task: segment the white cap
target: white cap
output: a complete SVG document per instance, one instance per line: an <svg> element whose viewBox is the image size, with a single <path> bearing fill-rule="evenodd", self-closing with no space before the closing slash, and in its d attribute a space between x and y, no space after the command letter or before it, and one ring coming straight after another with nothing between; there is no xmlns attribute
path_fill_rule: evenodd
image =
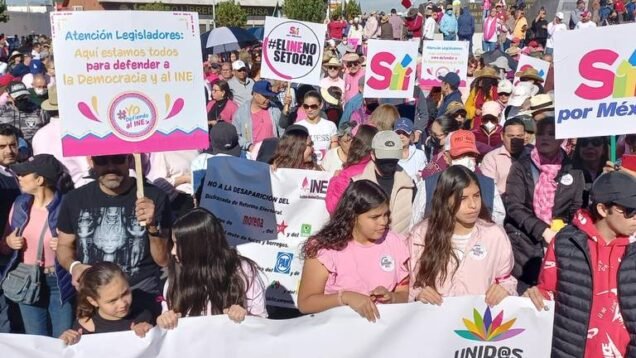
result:
<svg viewBox="0 0 636 358"><path fill-rule="evenodd" d="M512 82L506 79L507 80L500 80L498 84L497 91L499 93L508 93L508 94L512 93L513 89L513 87Z"/></svg>
<svg viewBox="0 0 636 358"><path fill-rule="evenodd" d="M562 12L557 12L555 16L560 19L563 20L564 18L564 13Z"/></svg>
<svg viewBox="0 0 636 358"><path fill-rule="evenodd" d="M232 69L235 70L239 70L247 67L243 61L241 60L237 60L232 63Z"/></svg>

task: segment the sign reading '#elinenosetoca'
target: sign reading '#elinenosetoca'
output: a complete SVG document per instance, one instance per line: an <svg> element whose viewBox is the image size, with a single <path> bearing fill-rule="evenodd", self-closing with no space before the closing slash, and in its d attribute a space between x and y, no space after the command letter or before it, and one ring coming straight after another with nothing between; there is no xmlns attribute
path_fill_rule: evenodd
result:
<svg viewBox="0 0 636 358"><path fill-rule="evenodd" d="M261 69L262 78L274 79L311 85L320 85L322 60L326 30L326 25L271 17L267 17L265 21L263 47L263 61Z"/></svg>
<svg viewBox="0 0 636 358"><path fill-rule="evenodd" d="M197 13L125 11L92 11L88 12L55 12L51 14L52 37L56 56L56 72L59 108L63 129L62 140L64 156L97 155L199 149L207 147L208 141L204 96L197 95L204 86L200 63L201 53Z"/></svg>

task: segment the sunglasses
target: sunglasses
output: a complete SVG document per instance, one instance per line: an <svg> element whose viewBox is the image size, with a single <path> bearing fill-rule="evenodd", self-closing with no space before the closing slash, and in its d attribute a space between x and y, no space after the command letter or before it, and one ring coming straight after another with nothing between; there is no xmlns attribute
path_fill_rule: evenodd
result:
<svg viewBox="0 0 636 358"><path fill-rule="evenodd" d="M110 156L97 156L92 158L94 164L100 166L104 166L109 164L110 163L114 165L122 165L126 163L127 159L127 155L112 155Z"/></svg>
<svg viewBox="0 0 636 358"><path fill-rule="evenodd" d="M500 92L502 93L498 93L498 96L504 96L508 97L512 94L510 93Z"/></svg>
<svg viewBox="0 0 636 358"><path fill-rule="evenodd" d="M581 147L584 147L590 144L595 147L598 147L604 144L604 142L602 138L591 138L593 139L584 138L578 140L579 144L580 142Z"/></svg>
<svg viewBox="0 0 636 358"><path fill-rule="evenodd" d="M320 106L315 104L312 105L304 104L302 105L303 109L308 110L306 109L317 110L319 107L320 109Z"/></svg>
<svg viewBox="0 0 636 358"><path fill-rule="evenodd" d="M354 67L359 65L359 62L349 62L345 65L348 67Z"/></svg>
<svg viewBox="0 0 636 358"><path fill-rule="evenodd" d="M334 66L330 66L329 65L328 70L339 70L339 67Z"/></svg>
<svg viewBox="0 0 636 358"><path fill-rule="evenodd" d="M618 213L623 214L623 216L627 219L632 219L635 215L636 217L636 208L620 208L616 206L614 206L614 208Z"/></svg>
<svg viewBox="0 0 636 358"><path fill-rule="evenodd" d="M240 72L245 72L248 70L245 68L241 68L236 71Z"/></svg>

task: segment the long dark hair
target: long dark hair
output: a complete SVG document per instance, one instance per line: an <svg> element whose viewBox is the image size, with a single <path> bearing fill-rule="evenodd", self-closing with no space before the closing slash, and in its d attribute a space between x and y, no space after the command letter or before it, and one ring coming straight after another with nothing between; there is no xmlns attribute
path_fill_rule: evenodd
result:
<svg viewBox="0 0 636 358"><path fill-rule="evenodd" d="M88 300L89 297L97 301L99 298L98 290L102 287L111 283L114 278L120 277L127 282L126 275L117 264L110 262L99 262L85 270L81 275L79 279L77 306L76 314L78 318L89 318L93 316L97 310L97 307L93 306Z"/></svg>
<svg viewBox="0 0 636 358"><path fill-rule="evenodd" d="M346 168L352 165L359 163L361 160L370 155L372 148L371 146L373 138L378 131L376 127L369 125L360 125L357 132L353 138L351 144L347 158L347 161L343 164L343 168Z"/></svg>
<svg viewBox="0 0 636 358"><path fill-rule="evenodd" d="M233 98L233 94L227 81L223 80L224 79L220 79L215 82L214 82L213 86L215 85L219 87L225 94L224 98L227 99L232 100Z"/></svg>
<svg viewBox="0 0 636 358"><path fill-rule="evenodd" d="M454 165L443 171L439 178L433 195L431 211L427 219L428 223L424 241L425 249L418 260L419 268L416 278L415 287L423 287L427 286L436 287L438 282L444 282L449 275L448 268L449 262L453 261L455 266L452 276L460 261L453 250L452 241L456 220L456 215L460 208L462 202L463 190L473 183L479 187L479 182L474 172L461 165ZM479 218L491 223L490 214L482 199Z"/></svg>
<svg viewBox="0 0 636 358"><path fill-rule="evenodd" d="M345 192L330 220L317 234L307 240L303 247L302 252L306 258L314 258L320 249L335 250L339 251L344 249L352 238L353 231L358 216L389 202L389 198L379 185L368 180L361 180L350 183Z"/></svg>
<svg viewBox="0 0 636 358"><path fill-rule="evenodd" d="M204 208L195 208L177 219L173 226L172 231L177 247L177 252L178 261L171 255L168 268L168 278L167 303L171 309L184 315L193 316L205 315L210 305L212 315L222 314L222 310L236 304L246 308L246 288L251 286L257 278L258 269L255 263L248 259L239 255L235 249L230 247L226 240L223 227L215 216ZM242 268L243 261L249 265L251 273L244 272Z"/></svg>
<svg viewBox="0 0 636 358"><path fill-rule="evenodd" d="M307 132L297 130L287 131L281 138L274 154L269 163L278 168L305 169L316 169L317 167L315 161L308 163L304 161L304 153L306 149L308 136Z"/></svg>
<svg viewBox="0 0 636 358"><path fill-rule="evenodd" d="M599 137L595 138L579 138L576 143L572 159L573 167L576 169L587 169L581 156L582 144L582 139L589 140L595 140L599 139L602 140L603 153L601 155L598 166L599 172L595 173L596 176L601 173L604 165L609 159L609 148L608 146L609 142L608 137Z"/></svg>
<svg viewBox="0 0 636 358"><path fill-rule="evenodd" d="M479 85L479 89L481 90L483 96L487 99L492 99L492 87L496 88L498 84L498 80L493 78L488 77L484 77L483 79L482 77Z"/></svg>

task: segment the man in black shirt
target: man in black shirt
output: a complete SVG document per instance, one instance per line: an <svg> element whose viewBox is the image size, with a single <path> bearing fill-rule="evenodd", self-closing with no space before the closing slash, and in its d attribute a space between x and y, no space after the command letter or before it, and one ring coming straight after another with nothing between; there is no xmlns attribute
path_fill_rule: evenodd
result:
<svg viewBox="0 0 636 358"><path fill-rule="evenodd" d="M167 195L151 184L144 183L144 198L137 198L135 178L129 177L130 154L91 157L91 165L97 180L68 193L62 202L57 225L59 236L57 258L61 265L71 273L75 286L80 276L90 265L103 261L109 261L118 264L127 275L132 289L143 302L133 302L133 304L143 303L156 314L160 313L160 307L156 300L162 290L159 280L160 276L160 267L167 265L169 231L172 221ZM145 227L139 223L145 223Z"/></svg>

